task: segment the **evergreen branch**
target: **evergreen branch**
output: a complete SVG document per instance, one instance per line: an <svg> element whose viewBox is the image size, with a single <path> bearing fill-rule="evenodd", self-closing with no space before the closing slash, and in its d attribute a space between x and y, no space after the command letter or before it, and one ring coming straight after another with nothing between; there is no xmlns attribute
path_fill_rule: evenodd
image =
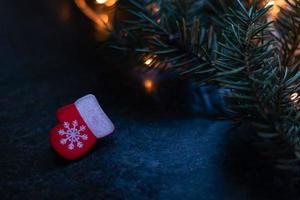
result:
<svg viewBox="0 0 300 200"><path fill-rule="evenodd" d="M265 143L264 147L269 146L267 153L275 160L275 164L280 160L293 159L299 155L300 143L300 139L299 132L300 128L299 111L295 103L291 98L292 94L298 94L300 88L299 85L300 82L299 73L296 68L291 69L286 66L282 66L280 61L277 57L273 47L274 43L270 37L269 33L270 25L266 19L266 14L270 7L257 8L255 3L248 9L240 0L237 7L230 9L226 19L226 27L224 31L224 43L221 43L222 51L218 52L219 57L216 63L218 71L215 79L225 87L232 89L232 94L227 95L227 99L232 110L239 114L238 118L245 120L255 129L258 135ZM280 148L280 154L271 153ZM281 163L281 167L286 166ZM272 145L268 145L271 141ZM300 165L296 165L298 169Z"/></svg>
<svg viewBox="0 0 300 200"><path fill-rule="evenodd" d="M254 128L260 144L263 148L260 153L268 155L277 167L284 169L300 169L300 74L299 70L300 62L299 44L300 40L300 23L299 0L286 0L289 6L283 9L278 20L273 27L273 22L268 22L268 13L271 6L262 5L263 0L255 1L251 4L247 1L235 0L235 6L224 9L227 13L224 18L216 17L216 22L209 26L205 23L200 23L202 16L198 9L196 0L177 0L173 1L151 0L147 2L140 0L129 0L131 6L126 11L132 15L124 21L120 31L121 39L113 47L122 50L134 52L138 57L139 62L144 65L145 59L151 58L151 62L146 64L149 69L154 68L165 70L173 70L184 76L188 76L197 81L206 82L212 79L222 87L230 89L231 93L225 96L231 111L235 111L238 123L246 122Z"/></svg>
<svg viewBox="0 0 300 200"><path fill-rule="evenodd" d="M121 29L120 33L122 33L119 44L113 46L114 48L127 50L131 49L138 56L140 61L144 61L143 57L149 55L153 57L159 57L156 62L152 62L146 66L150 67L161 68L174 70L183 75L192 75L196 73L206 78L211 77L214 73L214 69L212 66L212 60L216 57L215 52L217 49L217 36L212 25L208 28L200 24L200 19L191 15L195 9L196 0L155 1L151 1L145 4L140 0L130 0L131 6L127 11L132 17L123 21L125 28ZM158 66L160 61L161 67Z"/></svg>

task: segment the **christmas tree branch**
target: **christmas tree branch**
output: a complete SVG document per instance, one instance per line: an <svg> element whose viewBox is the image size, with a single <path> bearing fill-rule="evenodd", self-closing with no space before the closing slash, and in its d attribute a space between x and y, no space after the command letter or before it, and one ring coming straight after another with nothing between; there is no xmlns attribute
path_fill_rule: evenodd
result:
<svg viewBox="0 0 300 200"><path fill-rule="evenodd" d="M219 44L223 47L222 52L218 52L219 56L216 63L217 72L216 79L224 87L232 89L232 93L226 96L232 110L239 115L239 119L249 123L256 131L261 140L264 147L264 153L266 153L276 162L295 158L299 159L300 136L298 135L300 131L300 115L297 107L291 96L299 93L300 77L300 73L295 67L291 68L281 65L280 56L275 53L274 46L275 42L270 38L270 22L267 21L267 14L270 7L257 8L255 2L249 9L240 1L238 0L238 6L230 10L225 20L226 26L224 33L224 43ZM286 168L291 167L290 162L281 162L280 166ZM269 151L266 152L266 146ZM296 168L299 169L299 164Z"/></svg>
<svg viewBox="0 0 300 200"><path fill-rule="evenodd" d="M131 14L131 18L123 21L124 25L119 34L120 37L118 46L113 45L114 48L131 51L135 52L139 59L138 65L143 65L146 58L151 58L151 62L146 65L150 68L171 69L184 76L196 75L199 80L208 80L214 74L215 68L212 67L212 60L216 57L214 52L218 49L217 40L217 35L213 25L207 26L200 23L200 17L195 17L194 14L198 7L197 4L198 1L192 0L187 1L183 0L167 1L151 1L147 3L143 3L143 1L131 0L129 1L132 7L127 7L127 11Z"/></svg>
<svg viewBox="0 0 300 200"><path fill-rule="evenodd" d="M203 83L210 81L230 90L232 93L225 95L229 108L236 113L239 122L248 123L254 130L261 147L260 151L270 157L276 167L300 170L300 74L299 70L300 60L299 50L300 36L300 23L299 0L287 0L289 7L283 8L278 20L274 23L269 21L269 11L272 6L265 6L262 1L249 1L234 0L234 6L224 9L214 9L216 16L209 18L203 18L203 14L196 0L185 1L181 0L170 1L152 0L147 3L141 0L129 0L131 6L125 8L131 16L123 21L119 33L120 39L114 47L119 49L133 52L138 58L140 64L149 68L153 68L176 71L181 75ZM227 15L220 18L225 9Z"/></svg>

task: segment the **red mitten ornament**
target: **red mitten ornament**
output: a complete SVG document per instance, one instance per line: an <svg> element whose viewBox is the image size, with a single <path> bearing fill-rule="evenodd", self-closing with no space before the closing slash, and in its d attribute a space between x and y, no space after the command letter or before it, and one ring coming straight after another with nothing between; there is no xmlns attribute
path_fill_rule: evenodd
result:
<svg viewBox="0 0 300 200"><path fill-rule="evenodd" d="M98 139L106 136L110 134L114 131L114 126L110 120L101 108L95 96L90 94L83 97L79 99L74 103L63 107L59 109L56 114L57 119L59 124L53 128L50 132L50 141L52 146L56 152L64 158L70 160L76 159L82 156L88 152L94 145Z"/></svg>

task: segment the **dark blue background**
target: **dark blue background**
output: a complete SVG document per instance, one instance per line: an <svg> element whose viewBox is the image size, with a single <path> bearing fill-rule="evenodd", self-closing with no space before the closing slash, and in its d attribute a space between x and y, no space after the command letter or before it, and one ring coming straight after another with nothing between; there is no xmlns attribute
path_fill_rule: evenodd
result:
<svg viewBox="0 0 300 200"><path fill-rule="evenodd" d="M107 49L101 49L92 36L94 32L90 23L78 10L71 1L61 0L43 0L21 1L1 0L0 5L0 157L0 199L60 199L64 198L83 199L199 199L207 200L236 199L293 199L292 193L283 186L275 174L242 138L246 131L230 131L230 121L207 119L187 113L177 105L167 107L156 103L139 91L133 89L131 79L126 77L126 66L122 66L120 55ZM98 142L94 149L86 157L74 162L67 162L59 158L51 149L48 139L48 132L56 123L54 113L57 108L71 102L88 93L94 93L116 126L115 134ZM178 97L185 94L178 92Z"/></svg>

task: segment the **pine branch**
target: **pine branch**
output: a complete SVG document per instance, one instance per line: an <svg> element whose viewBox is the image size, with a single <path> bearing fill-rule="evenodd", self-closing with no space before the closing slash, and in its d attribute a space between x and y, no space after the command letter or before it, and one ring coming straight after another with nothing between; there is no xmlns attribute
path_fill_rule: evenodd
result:
<svg viewBox="0 0 300 200"><path fill-rule="evenodd" d="M213 75L215 70L211 65L216 56L215 52L217 47L217 32L214 25L200 24L200 17L194 17L195 13L200 7L197 0L151 1L144 3L140 0L129 0L132 7L127 8L127 12L131 14L131 18L123 21L124 25L119 32L121 33L118 44L112 47L123 50L132 51L139 57L137 65L143 65L146 58L151 58L151 63L146 65L150 68L155 68L175 71L184 76L196 76L198 80L206 81Z"/></svg>
<svg viewBox="0 0 300 200"><path fill-rule="evenodd" d="M231 9L225 19L226 25L224 33L224 38L225 42L220 44L223 48L222 51L218 52L219 56L216 63L217 72L216 79L224 87L232 89L232 93L226 97L230 105L232 110L238 114L238 118L249 123L254 128L261 139L264 147L264 153L268 154L275 162L292 159L300 159L299 155L300 143L300 114L295 102L291 100L291 95L296 94L300 88L300 72L295 68L289 68L286 66L282 66L279 58L274 49L274 42L270 36L270 23L268 23L266 14L271 7L257 8L255 3L248 9L241 1L237 0L238 6ZM279 163L281 167L299 167L300 161L297 166L288 161Z"/></svg>
<svg viewBox="0 0 300 200"><path fill-rule="evenodd" d="M213 21L202 23L203 15L199 10L196 0L155 1L129 0L131 6L126 8L131 17L125 19L119 31L120 38L114 48L133 52L138 58L138 65L147 65L148 69L155 68L175 71L182 75L204 83L211 80L223 87L232 90L231 94L227 94L226 99L231 110L236 113L238 122L246 122L254 129L259 141L260 146L259 150L270 157L275 166L285 169L300 169L300 76L299 68L300 62L299 49L300 25L299 0L287 0L289 7L283 10L277 23L268 22L268 13L271 6L262 5L262 0L249 2L240 0L233 1L236 6L214 11L222 13L226 9L227 16L223 17L212 17ZM273 32L275 27L277 32Z"/></svg>

